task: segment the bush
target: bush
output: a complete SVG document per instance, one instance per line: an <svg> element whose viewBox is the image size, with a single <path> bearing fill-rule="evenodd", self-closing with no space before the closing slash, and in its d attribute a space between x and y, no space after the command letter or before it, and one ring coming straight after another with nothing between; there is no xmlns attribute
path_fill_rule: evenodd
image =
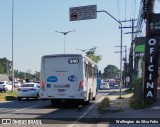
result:
<svg viewBox="0 0 160 127"><path fill-rule="evenodd" d="M99 113L103 113L103 109L106 107L109 107L110 106L110 102L109 98L105 97L107 98L105 98L98 104L97 109L98 114Z"/></svg>
<svg viewBox="0 0 160 127"><path fill-rule="evenodd" d="M134 92L134 96L135 102L140 103L138 104L142 105L144 100L142 99L144 99L144 95L143 82L143 78L136 78L133 82Z"/></svg>
<svg viewBox="0 0 160 127"><path fill-rule="evenodd" d="M133 80L133 86L137 85L140 86L138 85L143 85L143 78L137 78Z"/></svg>
<svg viewBox="0 0 160 127"><path fill-rule="evenodd" d="M136 110L141 109L143 109L145 107L142 105L143 104L137 101L133 98L131 98L131 100L129 102L129 106L134 109Z"/></svg>
<svg viewBox="0 0 160 127"><path fill-rule="evenodd" d="M145 100L144 102L137 101L134 97L132 97L129 102L129 106L132 108L136 110L141 109L142 109L149 107L152 103L153 105L153 101L149 100Z"/></svg>

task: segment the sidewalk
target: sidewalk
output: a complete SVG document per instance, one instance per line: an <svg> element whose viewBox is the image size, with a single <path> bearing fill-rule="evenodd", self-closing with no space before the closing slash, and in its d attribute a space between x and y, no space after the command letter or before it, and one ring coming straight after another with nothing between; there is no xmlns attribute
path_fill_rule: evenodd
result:
<svg viewBox="0 0 160 127"><path fill-rule="evenodd" d="M155 103L149 107L144 109L139 110L135 110L129 107L129 103L130 97L134 94L126 94L123 92L127 89L123 88L122 87L122 92L121 97L123 97L123 99L116 99L118 98L120 94L119 89L115 89L115 92L108 91L105 93L109 93L109 95L106 94L105 97L108 97L110 100L110 107L107 107L103 110L105 110L105 113L103 114L98 114L97 111L97 105L99 102L96 105L90 114L86 115L86 118L90 118L92 122L92 124L88 124L84 122L82 122L83 124L77 124L73 127L81 127L81 125L83 125L83 127L160 127L160 100L159 100ZM141 119L145 120L149 119L150 120L155 119L159 119L159 123L157 124L150 123L150 124L141 123L137 124L137 123L132 124L122 123L116 123L116 120L121 121L121 119L123 123L123 119L125 121L130 120L130 121L134 120L135 122ZM101 121L103 122L98 122L97 124L97 121ZM140 122L145 122L143 121L142 121Z"/></svg>
<svg viewBox="0 0 160 127"><path fill-rule="evenodd" d="M124 99L119 99L118 100L119 94L120 96L119 91L113 92L112 95L105 96L108 97L110 100L110 107L106 107L104 110L107 112L104 114L100 116L103 118L160 118L160 99L156 100L158 101L156 102L150 106L144 109L135 110L130 107L129 106L129 102L130 98L134 95L132 94L126 94L123 92L127 89L123 88L122 87L122 92L121 97Z"/></svg>

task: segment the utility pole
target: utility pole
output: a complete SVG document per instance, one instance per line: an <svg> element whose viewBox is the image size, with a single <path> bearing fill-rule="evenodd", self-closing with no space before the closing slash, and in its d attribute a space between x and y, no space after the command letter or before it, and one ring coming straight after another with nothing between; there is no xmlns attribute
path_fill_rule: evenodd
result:
<svg viewBox="0 0 160 127"><path fill-rule="evenodd" d="M133 51L134 37L134 32L135 34L134 30L135 26L134 25L134 21L137 19L133 19L129 20L121 21L122 22L132 22L132 26L126 27L121 27L124 28L131 28L131 32L124 33L127 34L131 34L131 44L129 56L129 70L130 84L129 82L130 88L132 86L133 74ZM137 32L139 32L138 30Z"/></svg>
<svg viewBox="0 0 160 127"><path fill-rule="evenodd" d="M122 60L125 61L124 66L126 66L127 62L127 46L126 45L121 47L126 47L125 48L125 50L121 52L125 52L125 59ZM126 82L127 72L126 67L124 70L123 68L124 74L124 81L123 81L126 87ZM115 53L120 53L120 51L116 51ZM121 46L114 46L116 47L120 47Z"/></svg>

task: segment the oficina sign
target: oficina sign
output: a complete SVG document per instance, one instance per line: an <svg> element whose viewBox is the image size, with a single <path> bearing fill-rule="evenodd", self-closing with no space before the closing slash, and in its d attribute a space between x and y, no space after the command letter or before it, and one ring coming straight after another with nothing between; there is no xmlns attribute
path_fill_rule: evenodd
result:
<svg viewBox="0 0 160 127"><path fill-rule="evenodd" d="M145 71L144 78L144 100L156 100L157 96L157 86L158 70L158 49L159 51L158 45L159 41L158 37L148 37L146 41L145 48L145 69L144 73Z"/></svg>

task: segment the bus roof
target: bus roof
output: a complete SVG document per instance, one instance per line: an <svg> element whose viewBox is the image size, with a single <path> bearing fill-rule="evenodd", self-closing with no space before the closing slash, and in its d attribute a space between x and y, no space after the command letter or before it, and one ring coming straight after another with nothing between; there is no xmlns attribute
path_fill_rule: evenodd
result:
<svg viewBox="0 0 160 127"><path fill-rule="evenodd" d="M88 61L95 65L96 68L98 68L96 63L89 58L83 54L49 54L51 55L46 55L42 56L42 60L43 58L54 57L65 57L70 56L75 57L79 56L77 57L82 57L86 59Z"/></svg>

